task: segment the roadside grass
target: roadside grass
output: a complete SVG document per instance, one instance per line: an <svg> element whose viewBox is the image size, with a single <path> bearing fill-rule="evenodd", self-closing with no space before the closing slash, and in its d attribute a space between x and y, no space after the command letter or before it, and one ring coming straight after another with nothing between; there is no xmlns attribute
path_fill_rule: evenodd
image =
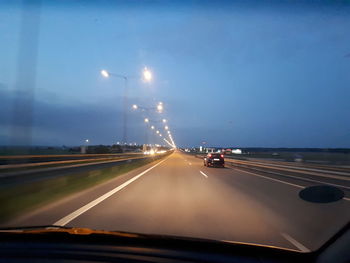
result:
<svg viewBox="0 0 350 263"><path fill-rule="evenodd" d="M66 196L88 188L114 178L127 172L145 165L165 156L164 155L160 157L140 160L134 160L130 162L106 168L84 172L71 174L59 177L42 180L19 186L12 186L0 189L0 202L1 206L0 213L0 223L5 223L18 216L57 200Z"/></svg>

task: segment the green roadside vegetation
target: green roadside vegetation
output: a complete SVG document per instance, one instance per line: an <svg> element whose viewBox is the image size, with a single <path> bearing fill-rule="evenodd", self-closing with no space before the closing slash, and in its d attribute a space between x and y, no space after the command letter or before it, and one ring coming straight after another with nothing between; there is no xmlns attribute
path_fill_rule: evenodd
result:
<svg viewBox="0 0 350 263"><path fill-rule="evenodd" d="M55 201L61 198L99 184L135 169L155 161L168 155L167 153L166 155L159 156L147 159L135 160L108 168L98 169L51 178L33 182L27 184L3 187L0 188L0 201L1 205L0 214L0 223L5 223L16 217Z"/></svg>

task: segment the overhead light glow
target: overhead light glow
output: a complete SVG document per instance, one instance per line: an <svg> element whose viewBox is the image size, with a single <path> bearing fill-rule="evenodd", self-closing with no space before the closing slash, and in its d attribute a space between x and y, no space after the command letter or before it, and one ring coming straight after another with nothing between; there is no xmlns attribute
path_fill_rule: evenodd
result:
<svg viewBox="0 0 350 263"><path fill-rule="evenodd" d="M101 75L104 77L108 78L110 74L109 73L109 72L105 70L101 70Z"/></svg>
<svg viewBox="0 0 350 263"><path fill-rule="evenodd" d="M153 80L152 79L152 75L151 71L146 68L144 68L143 73L144 80L149 81Z"/></svg>

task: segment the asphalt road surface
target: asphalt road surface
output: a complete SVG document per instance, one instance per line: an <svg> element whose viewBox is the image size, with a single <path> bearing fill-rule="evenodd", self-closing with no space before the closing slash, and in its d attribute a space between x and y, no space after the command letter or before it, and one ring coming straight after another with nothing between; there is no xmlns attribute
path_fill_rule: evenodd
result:
<svg viewBox="0 0 350 263"><path fill-rule="evenodd" d="M175 152L167 158L140 168L105 183L68 197L48 206L32 212L13 221L9 225L43 225L52 224L99 229L205 238L220 240L245 242L282 247L303 251L315 250L350 220L350 198L327 204L316 204L303 201L298 196L298 192L312 183L292 179L271 177L235 168L204 168L202 160L180 152Z"/></svg>

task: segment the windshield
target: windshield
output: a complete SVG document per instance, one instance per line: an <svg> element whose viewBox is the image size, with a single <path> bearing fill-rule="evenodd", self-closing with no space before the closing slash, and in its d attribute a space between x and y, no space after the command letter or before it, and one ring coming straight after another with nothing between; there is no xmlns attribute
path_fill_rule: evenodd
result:
<svg viewBox="0 0 350 263"><path fill-rule="evenodd" d="M344 1L55 1L4 1L0 2L0 204L0 227L12 227L50 225L190 237L273 246L305 252L318 249L350 220L350 109L349 105L350 91L350 4ZM325 186L333 195L308 192L311 186ZM203 158L210 154L217 159Z"/></svg>

